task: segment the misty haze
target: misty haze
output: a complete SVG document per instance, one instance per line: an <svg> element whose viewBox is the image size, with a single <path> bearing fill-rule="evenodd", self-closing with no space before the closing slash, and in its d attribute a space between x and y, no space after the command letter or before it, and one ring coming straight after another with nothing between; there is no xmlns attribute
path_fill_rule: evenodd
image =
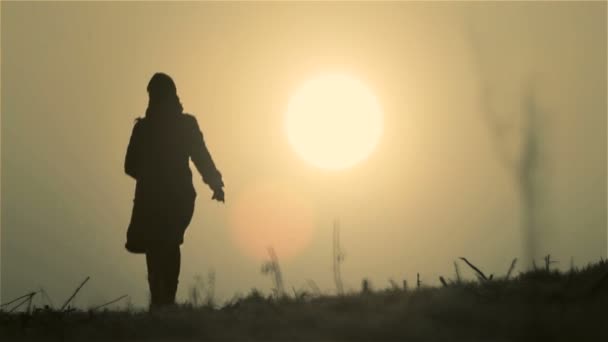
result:
<svg viewBox="0 0 608 342"><path fill-rule="evenodd" d="M210 296L219 308L253 292L265 298L311 293L338 298L388 288L450 288L457 271L458 281L488 283L495 277L538 269L565 273L597 262L603 272L608 251L607 208L607 8L605 2L267 2L110 2L1 2L1 181L0 304L34 291L29 306L61 305L87 277L91 277L68 305L80 311L120 298L110 309L145 310L157 300L149 274L155 266L149 245L140 248L133 232L149 239L160 214L177 215L182 235L154 235L154 239L173 239L172 252L158 252L162 260L182 258L167 267L177 267L175 301L181 306ZM134 207L142 190L141 169L156 178L179 162L184 196L163 197L164 204ZM154 110L163 111L168 96L179 118L154 123ZM145 155L158 161L125 170ZM370 335L363 339L393 339L393 335ZM320 335L302 335L304 340L318 340ZM149 152L132 152L136 143ZM189 172L196 198L190 197ZM608 290L607 280L594 287ZM291 335L271 335L281 340Z"/></svg>

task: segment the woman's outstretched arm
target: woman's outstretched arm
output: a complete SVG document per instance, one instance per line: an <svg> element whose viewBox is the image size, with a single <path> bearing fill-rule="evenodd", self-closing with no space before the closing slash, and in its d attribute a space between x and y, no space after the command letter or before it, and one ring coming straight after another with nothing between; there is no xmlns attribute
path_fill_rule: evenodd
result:
<svg viewBox="0 0 608 342"><path fill-rule="evenodd" d="M202 133L194 116L187 115L190 121L191 138L190 143L190 156L195 166L201 175L204 182L213 190L214 194L212 198L224 202L224 196L223 189L224 185L221 173L217 169L204 141Z"/></svg>

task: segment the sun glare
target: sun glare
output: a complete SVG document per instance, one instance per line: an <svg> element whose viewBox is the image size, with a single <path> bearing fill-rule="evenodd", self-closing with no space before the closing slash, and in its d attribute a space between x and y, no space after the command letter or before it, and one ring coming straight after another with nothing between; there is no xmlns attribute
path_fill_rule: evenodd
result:
<svg viewBox="0 0 608 342"><path fill-rule="evenodd" d="M288 139L291 145L300 157L306 161L320 168L334 170L346 169L353 166L367 158L373 151L379 141L383 128L382 111L375 96L362 82L349 76L340 74L330 74L316 77L307 81L297 89L289 101L286 116L286 127Z"/></svg>

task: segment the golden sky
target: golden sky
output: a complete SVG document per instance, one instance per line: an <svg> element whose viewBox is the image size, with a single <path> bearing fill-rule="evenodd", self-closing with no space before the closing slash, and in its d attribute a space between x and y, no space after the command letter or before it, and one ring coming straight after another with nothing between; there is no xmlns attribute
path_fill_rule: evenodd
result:
<svg viewBox="0 0 608 342"><path fill-rule="evenodd" d="M195 276L215 269L219 296L222 300L255 287L268 291L272 281L260 273L261 256L250 250L252 241L268 233L279 257L287 285L302 289L310 278L328 293L334 289L331 271L332 223L339 218L346 257L342 270L346 288L358 289L361 278L368 276L377 287L388 286L388 278L413 280L419 271L425 284L434 285L439 275L452 276L452 260L464 255L490 273L505 273L512 258L521 256L520 201L512 172L501 163L495 138L485 120L488 109L499 116L509 128L505 147L517 158L519 128L525 118L525 99L532 95L540 113L540 161L538 175L539 256L549 253L567 268L571 258L580 265L606 256L606 93L606 3L504 2L278 3L152 2L108 3L1 2L1 195L1 301L43 286L55 299L65 298L87 274L92 278L76 303L87 306L128 293L137 305L146 301L147 288L144 258L128 254L123 247L132 204L134 181L123 173L123 159L134 119L144 113L147 103L146 84L155 71L167 72L175 81L186 112L196 115L209 149L226 182L226 205L210 201L211 193L195 173L194 180L198 194L195 214L183 246L179 297L185 299ZM300 85L316 75L335 72L348 74L362 82L375 96L383 112L383 134L371 155L354 167L338 171L320 169L300 158L288 142L284 122L289 99ZM247 216L274 219L247 224Z"/></svg>

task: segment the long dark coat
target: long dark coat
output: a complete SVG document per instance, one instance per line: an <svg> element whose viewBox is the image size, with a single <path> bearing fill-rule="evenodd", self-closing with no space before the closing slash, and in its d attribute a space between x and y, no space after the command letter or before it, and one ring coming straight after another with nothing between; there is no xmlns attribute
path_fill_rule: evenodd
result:
<svg viewBox="0 0 608 342"><path fill-rule="evenodd" d="M125 172L137 180L133 210L127 233L126 249L133 253L144 253L151 247L165 245L178 245L183 243L184 233L192 218L196 194L192 181L192 175L189 165L190 157L205 181L214 190L223 186L221 173L217 170L205 144L195 116L187 114L175 114L138 119L133 129L125 159Z"/></svg>

